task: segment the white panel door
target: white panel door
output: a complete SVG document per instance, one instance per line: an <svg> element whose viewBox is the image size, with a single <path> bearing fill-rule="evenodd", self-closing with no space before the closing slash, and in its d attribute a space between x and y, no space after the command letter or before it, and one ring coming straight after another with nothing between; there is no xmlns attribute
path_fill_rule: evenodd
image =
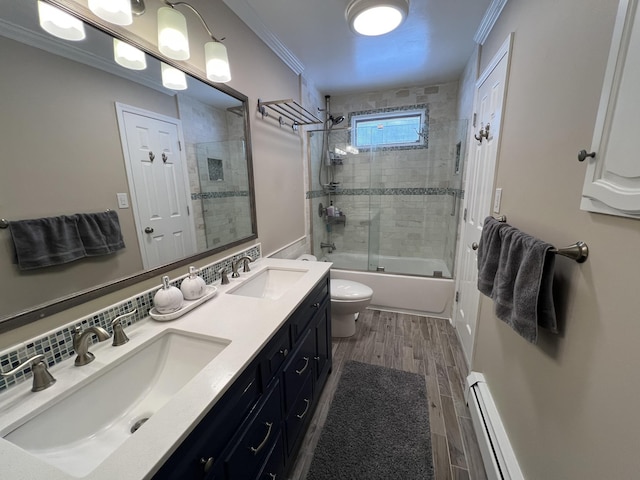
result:
<svg viewBox="0 0 640 480"><path fill-rule="evenodd" d="M145 268L151 268L169 263L196 253L194 228L190 213L190 202L187 176L186 158L180 147L179 121L154 118L148 115L122 109L121 114L121 128L123 149L128 160L128 171L140 244Z"/></svg>
<svg viewBox="0 0 640 480"><path fill-rule="evenodd" d="M640 22L640 10L637 6L637 0L621 0L612 42L591 149L595 154L595 158L587 158L588 163L582 195L581 209L596 212L636 218L640 218L640 163L637 156L636 133L637 117L640 110Z"/></svg>
<svg viewBox="0 0 640 480"><path fill-rule="evenodd" d="M454 311L454 325L457 330L468 364L471 364L473 350L480 293L477 288L477 245L480 239L484 219L491 213L491 204L502 119L503 108L506 86L511 38L510 36L477 82L475 99L476 124L472 133L465 190L464 224L459 249L456 296L457 302Z"/></svg>

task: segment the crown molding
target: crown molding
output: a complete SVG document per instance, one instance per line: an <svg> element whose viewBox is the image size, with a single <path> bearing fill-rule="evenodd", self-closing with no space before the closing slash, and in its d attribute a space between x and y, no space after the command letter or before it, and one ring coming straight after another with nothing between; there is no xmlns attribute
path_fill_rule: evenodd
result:
<svg viewBox="0 0 640 480"><path fill-rule="evenodd" d="M305 68L304 64L282 43L274 33L267 28L255 11L246 0L223 0L226 5L270 48L292 71L298 75L302 74Z"/></svg>
<svg viewBox="0 0 640 480"><path fill-rule="evenodd" d="M486 12L474 37L474 41L479 44L483 45L506 4L508 0L492 0Z"/></svg>

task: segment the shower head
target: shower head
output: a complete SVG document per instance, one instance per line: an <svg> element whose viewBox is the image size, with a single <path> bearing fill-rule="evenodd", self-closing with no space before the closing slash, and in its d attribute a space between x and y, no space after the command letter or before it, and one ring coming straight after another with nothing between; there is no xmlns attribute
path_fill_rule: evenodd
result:
<svg viewBox="0 0 640 480"><path fill-rule="evenodd" d="M333 126L341 123L344 121L345 117L343 116L333 117L335 116L331 115L329 117L329 122L331 122L331 126Z"/></svg>

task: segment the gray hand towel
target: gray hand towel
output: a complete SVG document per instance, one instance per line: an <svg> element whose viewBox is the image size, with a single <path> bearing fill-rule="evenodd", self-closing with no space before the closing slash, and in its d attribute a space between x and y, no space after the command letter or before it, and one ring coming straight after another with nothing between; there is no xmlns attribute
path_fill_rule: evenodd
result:
<svg viewBox="0 0 640 480"><path fill-rule="evenodd" d="M109 254L125 247L120 227L118 216L116 211L111 210L103 212L84 214L77 214L78 220L78 230L87 256L93 256Z"/></svg>
<svg viewBox="0 0 640 480"><path fill-rule="evenodd" d="M85 256L85 251L78 230L76 216L60 216L37 219L33 219L9 222L9 226L14 245L18 267L22 270L27 270L62 264L76 260Z"/></svg>
<svg viewBox="0 0 640 480"><path fill-rule="evenodd" d="M502 243L501 251L492 294L495 304L496 315L530 343L537 343L538 325L557 333L557 324L552 293L553 273L555 262L555 256L550 250L554 247L513 227L508 227L500 231Z"/></svg>
<svg viewBox="0 0 640 480"><path fill-rule="evenodd" d="M500 234L500 230L506 228L510 228L508 224L499 221L490 216L485 219L481 236L479 243L477 256L478 270L478 288L480 292L487 296L492 297L494 286L494 282L499 263L502 242Z"/></svg>

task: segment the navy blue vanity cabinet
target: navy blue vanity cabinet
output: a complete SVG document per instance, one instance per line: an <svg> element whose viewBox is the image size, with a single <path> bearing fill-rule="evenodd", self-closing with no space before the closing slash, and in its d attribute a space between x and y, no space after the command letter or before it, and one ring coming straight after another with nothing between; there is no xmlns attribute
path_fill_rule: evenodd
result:
<svg viewBox="0 0 640 480"><path fill-rule="evenodd" d="M328 273L315 287L213 408L154 476L154 480L201 480L271 480L281 478L291 467L331 368L331 348L329 278Z"/></svg>

